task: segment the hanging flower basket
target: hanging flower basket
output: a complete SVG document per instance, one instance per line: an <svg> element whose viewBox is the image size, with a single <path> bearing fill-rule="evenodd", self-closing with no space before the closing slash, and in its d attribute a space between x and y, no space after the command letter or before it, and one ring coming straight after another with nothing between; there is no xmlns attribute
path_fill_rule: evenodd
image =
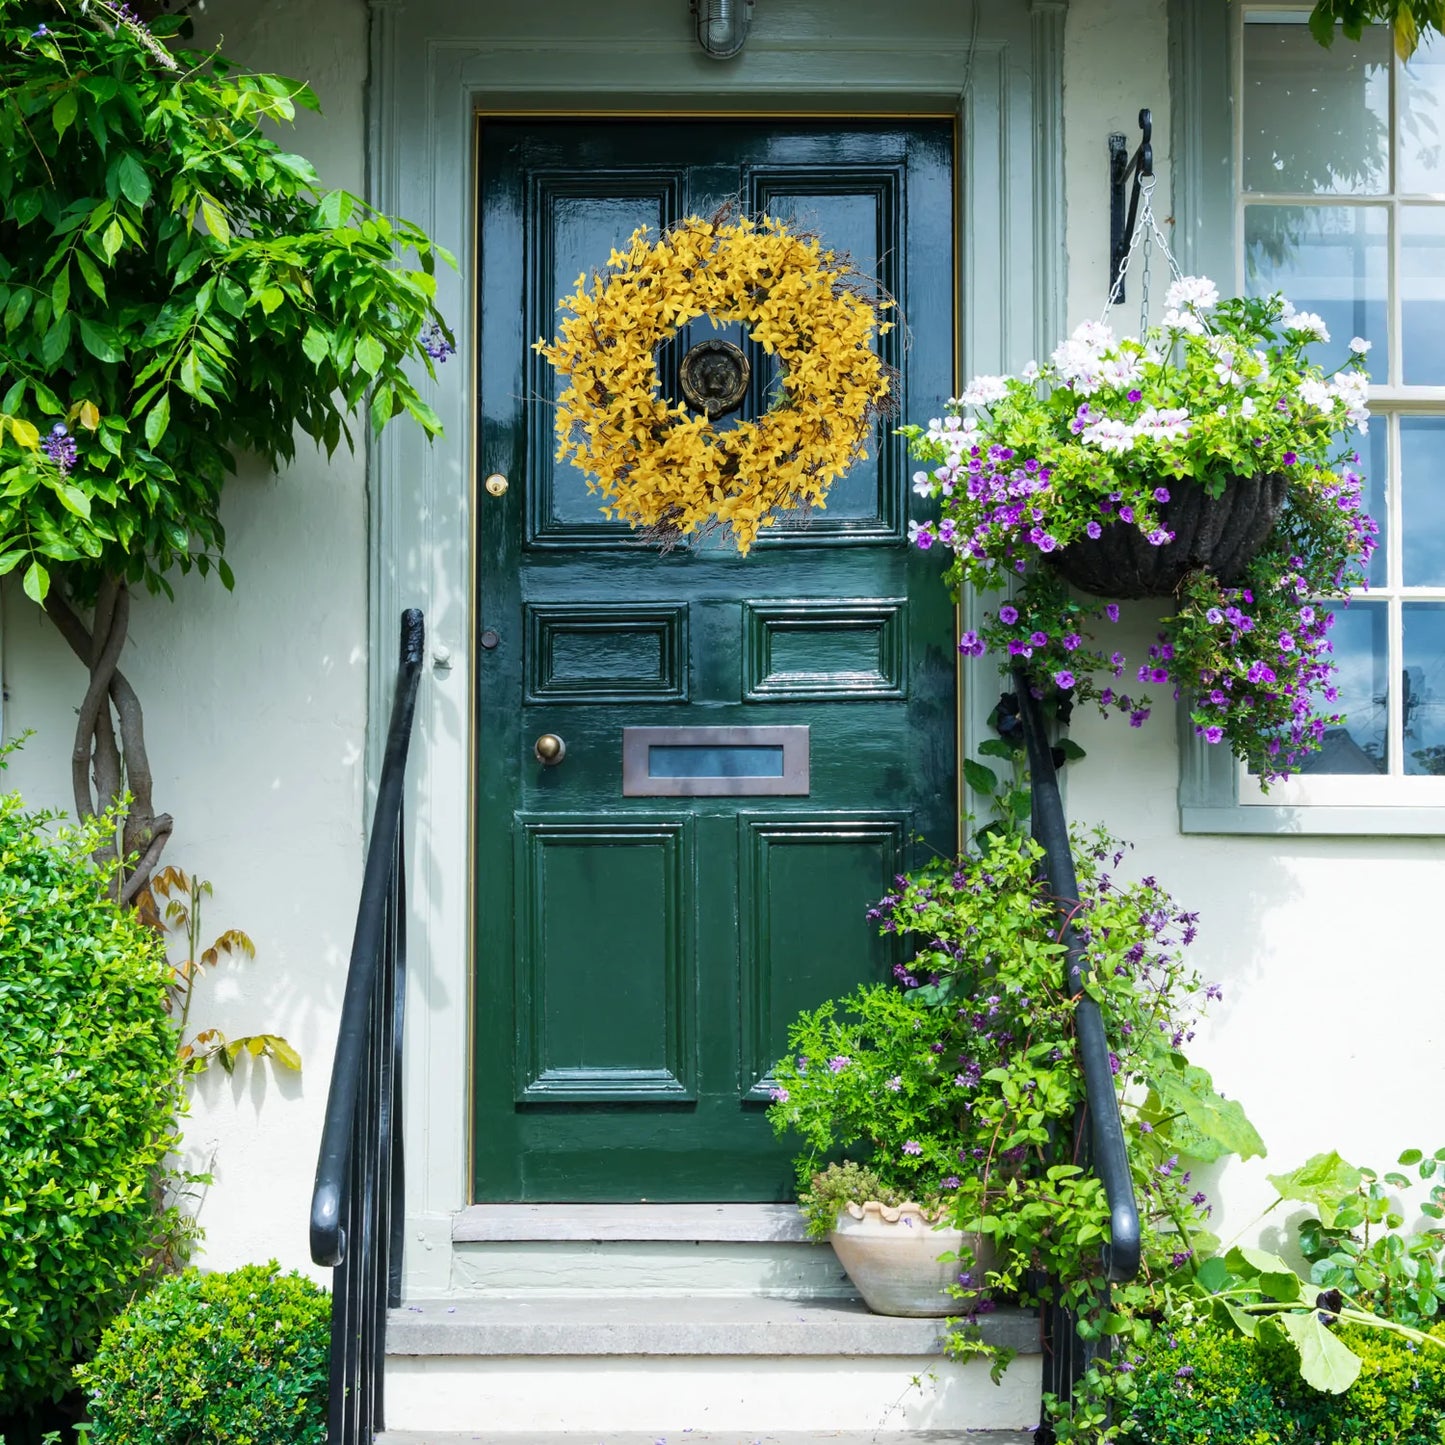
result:
<svg viewBox="0 0 1445 1445"><path fill-rule="evenodd" d="M723 525L743 554L782 511L825 505L830 486L864 457L876 419L890 409L893 371L876 353L875 339L892 328L879 314L893 304L842 257L769 217L731 219L723 212L709 219L691 216L653 241L643 226L609 259L607 272L579 277L577 290L558 304L566 315L554 340L534 344L565 382L556 411L557 454L588 474L588 489L601 494L604 511L665 544ZM683 365L683 401L666 396L657 367L657 353L683 326L704 316L715 325L741 324L754 344L780 364L775 393L760 416L719 424L746 386L746 360L738 349L705 341ZM724 352L741 381L731 387Z"/></svg>
<svg viewBox="0 0 1445 1445"><path fill-rule="evenodd" d="M1206 278L1178 277L1169 289L1163 321L1137 337L1119 336L1105 321L1083 323L1042 366L1032 365L1020 376L977 377L929 426L904 428L926 469L915 476L915 490L942 503L940 520L909 524L917 546L945 545L956 555L949 579L984 590L1014 589L959 646L967 655L996 650L1006 670L1023 669L1039 696L1088 700L1142 725L1152 705L1135 684L1167 685L1188 700L1196 733L1209 743L1225 742L1265 782L1288 774L1339 720L1328 631L1334 617L1320 600L1343 596L1362 582L1377 528L1361 510L1362 473L1338 437L1350 426L1367 430L1365 341L1353 341L1351 363L1329 376L1307 358L1310 344L1329 339L1321 318L1297 311L1280 296L1223 298ZM1106 632L1121 617L1117 601L1080 600L1067 584L1100 599L1169 598L1148 656L1129 660Z"/></svg>
<svg viewBox="0 0 1445 1445"><path fill-rule="evenodd" d="M1284 471L1257 476L1228 478L1217 496L1192 479L1173 483L1168 502L1159 507L1159 525L1174 539L1157 546L1135 525L1115 521L1103 526L1097 539L1086 535L1047 556L1049 564L1075 587L1099 597L1127 599L1174 597L1187 575L1202 570L1211 573L1224 588L1242 585L1249 566L1270 536L1285 500L1290 478Z"/></svg>

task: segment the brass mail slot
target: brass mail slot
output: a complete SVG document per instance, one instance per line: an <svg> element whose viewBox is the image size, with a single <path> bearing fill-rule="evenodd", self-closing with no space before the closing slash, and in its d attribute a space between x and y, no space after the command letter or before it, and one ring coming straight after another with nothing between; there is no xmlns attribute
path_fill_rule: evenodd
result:
<svg viewBox="0 0 1445 1445"><path fill-rule="evenodd" d="M756 727L629 727L623 729L623 796L806 796L809 792L810 739L808 726L760 726Z"/></svg>

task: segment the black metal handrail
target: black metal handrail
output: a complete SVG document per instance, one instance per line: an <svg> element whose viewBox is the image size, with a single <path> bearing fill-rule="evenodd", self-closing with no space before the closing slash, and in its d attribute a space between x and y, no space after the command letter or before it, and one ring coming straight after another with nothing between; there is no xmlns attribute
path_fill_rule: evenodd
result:
<svg viewBox="0 0 1445 1445"><path fill-rule="evenodd" d="M425 629L421 610L411 609L402 614L400 661L361 890L311 1204L310 1244L313 1261L333 1269L328 1441L333 1445L369 1445L384 1423L383 1380L386 1308L399 1305L404 1187L400 1108L405 957L404 776L422 664Z"/></svg>
<svg viewBox="0 0 1445 1445"><path fill-rule="evenodd" d="M1135 1278L1141 1262L1141 1226L1103 1019L1098 1004L1084 988L1086 968L1083 945L1071 921L1078 904L1078 884L1056 768L1041 709L1024 675L1015 672L1014 681L1030 771L1032 836L1044 849L1044 872L1062 915L1068 990L1075 1003L1075 1041L1085 1081L1085 1102L1074 1122L1071 1158L1092 1168L1104 1186L1110 1221L1109 1238L1103 1248L1102 1266L1107 1282L1122 1283ZM1053 1303L1044 1309L1044 1393L1066 1400L1104 1342L1080 1338L1072 1312ZM1039 1430L1040 1445L1054 1438L1046 1421Z"/></svg>

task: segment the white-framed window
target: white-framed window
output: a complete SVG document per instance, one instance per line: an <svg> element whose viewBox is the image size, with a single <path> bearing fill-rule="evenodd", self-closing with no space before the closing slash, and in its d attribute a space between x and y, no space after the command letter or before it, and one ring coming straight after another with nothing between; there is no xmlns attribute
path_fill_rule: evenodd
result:
<svg viewBox="0 0 1445 1445"><path fill-rule="evenodd" d="M1368 587L1338 608L1332 634L1343 722L1296 776L1265 791L1231 760L1191 758L1197 802L1207 804L1209 831L1445 832L1445 41L1432 37L1406 65L1396 57L1389 29L1373 26L1360 41L1321 47L1307 28L1308 10L1295 4L1237 6L1233 18L1233 237L1237 287L1251 293L1283 292L1296 306L1324 318L1332 340L1311 350L1327 371L1346 360L1353 337L1369 342L1372 419L1368 436L1352 436L1367 480L1367 509L1381 527Z"/></svg>

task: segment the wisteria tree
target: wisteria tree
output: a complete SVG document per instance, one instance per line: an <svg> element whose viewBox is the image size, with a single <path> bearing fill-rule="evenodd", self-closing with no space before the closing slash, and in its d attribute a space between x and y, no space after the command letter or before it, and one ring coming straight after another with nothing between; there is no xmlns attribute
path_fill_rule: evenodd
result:
<svg viewBox="0 0 1445 1445"><path fill-rule="evenodd" d="M329 452L354 438L348 422L366 405L374 429L405 413L434 436L441 426L416 383L451 351L452 339L434 305L436 258L451 259L415 226L381 215L348 192L325 189L308 161L279 147L261 128L318 104L305 84L235 66L219 55L172 48L187 21L164 15L146 25L129 5L97 0L0 0L0 575L14 572L89 672L75 732L71 777L78 815L89 818L128 795L116 888L126 902L142 893L168 839L172 820L154 808L140 701L120 666L135 587L171 594L171 576L195 569L232 587L219 512L223 486L242 451L278 464L293 457L298 430Z"/></svg>

